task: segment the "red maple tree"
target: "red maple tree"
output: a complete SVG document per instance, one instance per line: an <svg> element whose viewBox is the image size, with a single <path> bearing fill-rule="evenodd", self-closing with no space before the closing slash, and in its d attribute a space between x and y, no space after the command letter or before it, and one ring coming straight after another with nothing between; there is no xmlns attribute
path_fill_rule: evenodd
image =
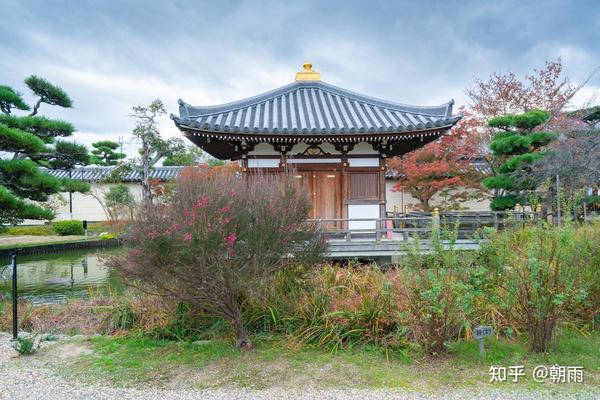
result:
<svg viewBox="0 0 600 400"><path fill-rule="evenodd" d="M394 191L402 191L406 192L419 201L418 208L426 211L432 208L431 201L434 196L439 195L442 199L440 206L446 209L460 209L460 202L473 198L479 198L486 193L480 183L481 179L481 174L475 167L472 159L476 152L478 136L472 133L472 120L461 120L449 134L419 149L405 155L402 159L395 158L388 161L388 168L395 169L398 173L399 179L392 189Z"/></svg>
<svg viewBox="0 0 600 400"><path fill-rule="evenodd" d="M487 126L488 119L501 115L511 113L518 114L537 108L551 112L551 118L543 128L549 130L559 130L563 132L582 128L580 120L565 112L565 108L574 95L589 79L576 86L571 84L563 74L563 66L560 58L555 61L546 61L543 68L521 77L512 72L494 73L486 80L476 78L473 85L465 90L472 102L468 107L461 107L459 111L463 117L449 134L440 139L404 156L402 160L396 158L388 160L388 168L396 170L400 179L392 190L408 192L421 203L417 207L426 210L431 209L430 201L438 193L442 198L442 208L460 208L460 202L472 198L483 198L491 195L480 183L485 176L480 169L475 167L474 162L486 163L488 174L496 175L496 169L500 164L488 150L494 131Z"/></svg>

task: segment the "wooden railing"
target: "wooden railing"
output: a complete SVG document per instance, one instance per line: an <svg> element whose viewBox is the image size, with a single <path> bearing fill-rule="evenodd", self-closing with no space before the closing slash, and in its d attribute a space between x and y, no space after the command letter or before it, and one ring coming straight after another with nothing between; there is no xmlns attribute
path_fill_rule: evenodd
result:
<svg viewBox="0 0 600 400"><path fill-rule="evenodd" d="M538 222L539 218L535 213L527 212L505 211L501 212L465 212L417 213L403 214L381 218L329 219L312 219L307 222L316 223L328 241L343 240L348 241L359 240L363 241L368 240L372 241L393 240L406 241L411 238L427 239L431 237L431 233L434 228L445 229L456 233L459 239L471 239L478 232L485 228L503 229L510 226L524 225Z"/></svg>

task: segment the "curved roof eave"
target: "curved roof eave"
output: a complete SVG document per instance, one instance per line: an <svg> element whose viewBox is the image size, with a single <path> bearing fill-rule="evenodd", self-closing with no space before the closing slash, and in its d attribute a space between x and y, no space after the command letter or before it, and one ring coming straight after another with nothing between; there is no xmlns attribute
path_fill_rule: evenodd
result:
<svg viewBox="0 0 600 400"><path fill-rule="evenodd" d="M441 132L451 129L462 117L462 115L451 116L444 125L432 127L425 127L417 129L407 130L372 131L338 132L312 132L308 131L302 132L284 132L280 131L276 132L268 131L213 131L187 125L180 118L170 115L179 129L183 131L195 131L209 136L239 138L256 137L267 138L288 137L297 138L301 141L304 138L312 138L319 137L326 138L332 136L354 137L377 136L381 137L392 136L409 136L432 132Z"/></svg>
<svg viewBox="0 0 600 400"><path fill-rule="evenodd" d="M292 134L333 134L337 135L352 134L373 134L385 132L393 132L397 133L439 128L456 123L461 116L452 116L453 100L438 106L416 106L386 101L347 90L319 81L298 81L277 89L249 98L221 105L205 107L194 107L179 99L179 116L171 116L177 125L205 131L226 133L277 134L286 136Z"/></svg>
<svg viewBox="0 0 600 400"><path fill-rule="evenodd" d="M382 99L366 95L330 84L320 81L298 81L251 97L218 105L206 106L192 106L181 99L177 100L180 107L180 116L184 110L187 117L195 117L234 111L238 109L249 107L272 99L287 94L292 91L301 88L308 88L312 87L319 88L343 97L348 97L360 102L364 102L382 107L389 108L402 112L434 116L447 116L451 115L454 100L435 106L423 106L411 105Z"/></svg>

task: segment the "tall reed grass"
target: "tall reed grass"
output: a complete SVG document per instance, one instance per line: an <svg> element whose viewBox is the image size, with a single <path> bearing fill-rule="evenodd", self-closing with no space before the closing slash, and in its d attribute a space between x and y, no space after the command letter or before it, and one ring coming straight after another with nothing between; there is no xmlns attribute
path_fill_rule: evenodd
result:
<svg viewBox="0 0 600 400"><path fill-rule="evenodd" d="M527 227L493 233L479 251L465 252L454 249L452 239L434 242L433 251L426 254L418 253L418 246L396 266L383 269L374 264L338 264L298 265L278 272L273 280L252 295L240 300L246 325L253 335L284 337L291 349L312 346L336 351L365 346L374 346L387 350L397 350L415 346L430 354L439 354L447 350L449 344L458 339L470 339L472 327L480 324L493 325L497 336L511 340L518 336L527 338L535 351L551 351L553 340L565 326L586 334L598 327L600 308L600 224L585 226L550 227L546 226ZM20 307L20 329L43 333L98 333L181 340L191 340L233 337L230 327L224 319L202 315L189 305L171 303L160 297L130 292L123 294L93 295L88 299L75 299L63 305L34 307L26 304ZM11 304L5 304L0 315L0 329L10 330Z"/></svg>

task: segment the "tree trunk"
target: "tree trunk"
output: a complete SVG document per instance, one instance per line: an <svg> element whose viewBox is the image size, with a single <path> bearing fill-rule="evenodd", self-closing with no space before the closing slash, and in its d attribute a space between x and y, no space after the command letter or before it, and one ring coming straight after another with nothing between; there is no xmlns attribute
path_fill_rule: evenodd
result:
<svg viewBox="0 0 600 400"><path fill-rule="evenodd" d="M150 179L150 162L149 145L146 140L142 139L142 170L142 183L143 201L145 206L152 203L152 194L149 181Z"/></svg>
<svg viewBox="0 0 600 400"><path fill-rule="evenodd" d="M40 107L42 101L41 97L40 99L38 99L34 106L33 110L32 111L29 115L29 116L33 116L37 115L39 107Z"/></svg>
<svg viewBox="0 0 600 400"><path fill-rule="evenodd" d="M252 349L252 344L245 327L242 318L241 313L238 313L235 318L231 322L233 327L235 331L236 339L236 347L241 349L248 350Z"/></svg>

